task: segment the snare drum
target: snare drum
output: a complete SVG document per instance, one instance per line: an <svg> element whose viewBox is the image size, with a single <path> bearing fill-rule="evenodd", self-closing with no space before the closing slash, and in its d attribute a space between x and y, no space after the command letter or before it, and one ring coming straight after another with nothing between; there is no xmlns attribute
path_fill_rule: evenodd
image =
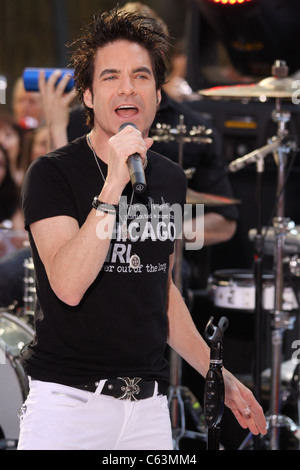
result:
<svg viewBox="0 0 300 470"><path fill-rule="evenodd" d="M28 394L28 383L26 375L20 363L20 352L24 345L29 343L33 339L34 333L31 327L22 320L6 312L0 312L0 408L0 435L1 449L5 449L13 447L17 444L19 433L19 421L18 414L21 407Z"/></svg>
<svg viewBox="0 0 300 470"><path fill-rule="evenodd" d="M209 288L215 306L220 308L253 311L255 310L255 284L252 270L220 270L215 272L209 282ZM264 310L271 311L274 307L275 286L273 274L264 273L262 280L263 284L262 305ZM294 292L291 287L285 287L283 291L283 311L290 311L298 308L298 303Z"/></svg>

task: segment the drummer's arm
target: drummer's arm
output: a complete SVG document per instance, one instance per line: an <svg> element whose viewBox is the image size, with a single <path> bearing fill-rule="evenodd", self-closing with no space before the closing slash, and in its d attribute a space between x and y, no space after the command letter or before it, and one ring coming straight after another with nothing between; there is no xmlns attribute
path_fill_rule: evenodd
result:
<svg viewBox="0 0 300 470"><path fill-rule="evenodd" d="M193 243L198 240L201 240L201 238L197 232L203 227L203 222L199 219L204 216L204 245L207 246L223 242L230 240L233 236L236 230L237 224L235 220L226 218L220 214L213 212L211 212L204 215L205 216L200 215L199 218L194 218L191 224L185 224L184 229L185 236L189 243Z"/></svg>
<svg viewBox="0 0 300 470"><path fill-rule="evenodd" d="M226 219L223 215L216 213L212 212L204 215L204 245L206 246L227 241L232 238L236 230L237 224L235 220L231 219Z"/></svg>

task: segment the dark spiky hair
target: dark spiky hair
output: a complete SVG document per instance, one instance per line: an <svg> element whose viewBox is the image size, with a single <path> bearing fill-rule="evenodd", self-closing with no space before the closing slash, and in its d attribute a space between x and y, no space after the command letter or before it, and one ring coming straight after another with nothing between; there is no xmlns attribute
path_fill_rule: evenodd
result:
<svg viewBox="0 0 300 470"><path fill-rule="evenodd" d="M97 50L102 47L110 43L120 40L125 40L137 43L142 46L148 51L152 64L157 89L161 88L165 82L167 71L169 39L156 20L148 16L143 16L133 13L119 10L118 7L109 12L99 12L93 16L93 20L85 29L81 37L72 44L76 49L71 58L71 65L74 71L75 84L79 100L83 102L83 95L85 90L89 88L92 91L93 78L94 74L94 62ZM92 109L85 107L87 116L87 124L93 128L94 123L94 113Z"/></svg>

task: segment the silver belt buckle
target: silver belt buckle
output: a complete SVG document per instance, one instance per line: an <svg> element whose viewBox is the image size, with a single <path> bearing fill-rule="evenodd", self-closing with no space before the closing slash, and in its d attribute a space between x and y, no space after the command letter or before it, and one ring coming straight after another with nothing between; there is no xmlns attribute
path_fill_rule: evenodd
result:
<svg viewBox="0 0 300 470"><path fill-rule="evenodd" d="M125 385L121 386L121 391L125 393L124 394L117 399L123 400L138 401L140 400L134 396L140 394L140 388L137 384L143 379L135 376L132 380L128 377L118 377L118 379L125 381Z"/></svg>

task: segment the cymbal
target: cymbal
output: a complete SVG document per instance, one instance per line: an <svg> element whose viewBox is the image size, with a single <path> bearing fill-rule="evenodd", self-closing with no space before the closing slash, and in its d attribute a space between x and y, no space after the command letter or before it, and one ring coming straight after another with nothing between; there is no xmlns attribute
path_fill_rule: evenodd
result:
<svg viewBox="0 0 300 470"><path fill-rule="evenodd" d="M200 193L188 188L187 190L186 203L189 204L203 204L209 206L220 206L234 204L239 204L241 201L237 199L230 198L219 196L209 194L205 193Z"/></svg>
<svg viewBox="0 0 300 470"><path fill-rule="evenodd" d="M279 78L269 77L262 80L256 84L244 85L245 84L225 86L219 86L199 91L199 94L209 97L224 98L235 98L239 99L244 98L258 98L262 97L269 98L274 98L291 99L293 93L295 93L295 88L291 87L295 80L287 77L285 78Z"/></svg>

